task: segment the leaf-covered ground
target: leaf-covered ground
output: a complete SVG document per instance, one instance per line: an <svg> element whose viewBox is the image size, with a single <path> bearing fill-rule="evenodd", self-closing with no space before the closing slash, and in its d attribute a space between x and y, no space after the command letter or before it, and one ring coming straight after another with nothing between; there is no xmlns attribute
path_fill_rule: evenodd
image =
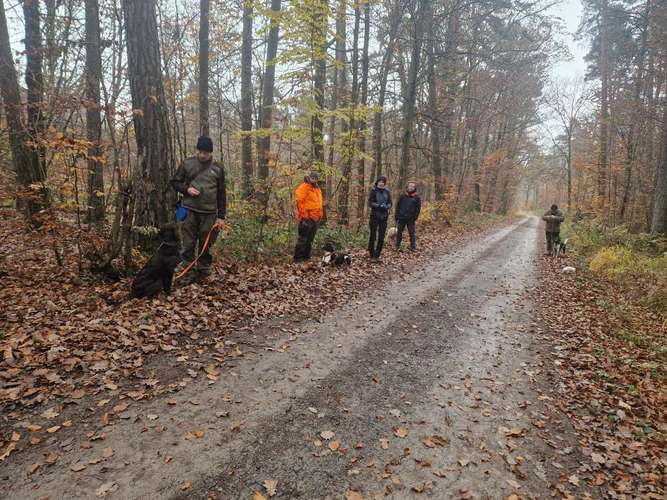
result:
<svg viewBox="0 0 667 500"><path fill-rule="evenodd" d="M321 268L316 261L309 266L217 263L214 274L205 284L176 288L171 296L148 300L128 300L129 278L116 283L103 283L98 277L79 270L76 247L76 233L58 240L65 264L58 267L49 239L38 232L28 231L20 218L6 210L0 229L0 249L3 285L0 289L0 412L0 454L1 459L91 416L82 409L93 396L106 402L100 411L102 420L121 412L125 399L139 400L177 391L197 377L206 377L213 383L218 379L224 358L242 356L238 344L225 342L226 333L243 329L251 330L254 323L272 318L316 316L342 302L352 300L378 281L395 277L446 246L482 230L479 226L423 230L419 236L420 251L416 254L394 252L388 247L381 265L370 265L364 251L352 251L354 261L350 268Z"/></svg>
<svg viewBox="0 0 667 500"><path fill-rule="evenodd" d="M541 286L536 290L541 326L549 334L551 357L545 360L545 366L551 367L558 397L555 402L570 419L579 436L579 447L588 461L582 464L579 471L581 479L591 485L599 486L608 498L665 498L667 458L665 452L667 441L667 329L658 316L628 301L613 287L579 270L574 274L563 274L564 262L546 258L541 263Z"/></svg>

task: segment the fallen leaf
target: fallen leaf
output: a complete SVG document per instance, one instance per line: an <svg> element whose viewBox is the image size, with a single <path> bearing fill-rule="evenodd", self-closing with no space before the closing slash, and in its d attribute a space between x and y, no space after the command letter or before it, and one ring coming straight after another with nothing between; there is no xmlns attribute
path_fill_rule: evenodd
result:
<svg viewBox="0 0 667 500"><path fill-rule="evenodd" d="M10 442L6 449L5 450L0 457L0 461L4 461L16 448L16 442Z"/></svg>
<svg viewBox="0 0 667 500"><path fill-rule="evenodd" d="M363 500L363 498L362 494L356 491L350 490L348 490L345 495L345 499L348 500Z"/></svg>
<svg viewBox="0 0 667 500"><path fill-rule="evenodd" d="M107 447L102 450L102 456L105 458L109 458L113 456L114 455L114 451L111 447Z"/></svg>
<svg viewBox="0 0 667 500"><path fill-rule="evenodd" d="M330 450L335 451L337 451L340 447L340 443L337 441L331 441L328 446Z"/></svg>
<svg viewBox="0 0 667 500"><path fill-rule="evenodd" d="M382 449L386 449L385 450L389 448L389 443L388 439L384 438L381 438L379 441Z"/></svg>
<svg viewBox="0 0 667 500"><path fill-rule="evenodd" d="M46 456L45 461L48 465L52 465L55 464L59 457L58 455L52 452L49 452Z"/></svg>
<svg viewBox="0 0 667 500"><path fill-rule="evenodd" d="M332 439L335 435L335 433L331 431L324 431L320 433L320 435L323 439L328 440Z"/></svg>
<svg viewBox="0 0 667 500"><path fill-rule="evenodd" d="M438 477L446 477L445 471L441 469L433 468L432 471L433 474Z"/></svg>
<svg viewBox="0 0 667 500"><path fill-rule="evenodd" d="M437 445L428 437L424 437L423 439L422 437L422 443L428 448L433 448Z"/></svg>
<svg viewBox="0 0 667 500"><path fill-rule="evenodd" d="M51 419L57 417L60 413L56 411L55 407L52 408L50 408L42 413L41 416L47 419Z"/></svg>
<svg viewBox="0 0 667 500"><path fill-rule="evenodd" d="M112 410L115 413L121 413L125 411L128 407L128 403L124 402L121 403L113 407Z"/></svg>
<svg viewBox="0 0 667 500"><path fill-rule="evenodd" d="M50 434L57 432L61 427L60 425L56 425L56 426L51 427L47 429L47 433L51 433Z"/></svg>
<svg viewBox="0 0 667 500"><path fill-rule="evenodd" d="M277 486L278 482L275 480L265 480L263 484L263 485L266 490L269 497L272 497L276 495L277 491Z"/></svg>
<svg viewBox="0 0 667 500"><path fill-rule="evenodd" d="M112 492L116 491L118 487L117 483L114 481L109 481L104 483L98 487L95 493L97 497L103 497Z"/></svg>
<svg viewBox="0 0 667 500"><path fill-rule="evenodd" d="M69 396L72 399L80 399L84 397L85 395L85 391L81 389L77 389L77 390L72 391Z"/></svg>
<svg viewBox="0 0 667 500"><path fill-rule="evenodd" d="M192 485L193 484L189 481L187 481L180 487L181 491L185 491L191 489Z"/></svg>
<svg viewBox="0 0 667 500"><path fill-rule="evenodd" d="M74 462L70 467L71 470L75 472L79 472L85 469L86 469L87 465L85 463L81 462Z"/></svg>
<svg viewBox="0 0 667 500"><path fill-rule="evenodd" d="M410 432L406 429L402 427L398 427L394 429L394 433L397 437L402 438L406 438L409 433Z"/></svg>
<svg viewBox="0 0 667 500"><path fill-rule="evenodd" d="M267 500L266 497L259 492L254 492L252 499L253 500Z"/></svg>

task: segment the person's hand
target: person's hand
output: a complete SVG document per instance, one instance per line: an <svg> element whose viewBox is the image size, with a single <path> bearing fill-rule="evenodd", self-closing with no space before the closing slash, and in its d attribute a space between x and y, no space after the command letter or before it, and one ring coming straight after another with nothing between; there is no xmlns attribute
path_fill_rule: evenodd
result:
<svg viewBox="0 0 667 500"><path fill-rule="evenodd" d="M200 191L193 187L189 187L187 188L187 192L190 196L194 197L198 197L201 194Z"/></svg>
<svg viewBox="0 0 667 500"><path fill-rule="evenodd" d="M226 228L226 224L225 219L217 218L215 222L214 227L217 230L223 230Z"/></svg>

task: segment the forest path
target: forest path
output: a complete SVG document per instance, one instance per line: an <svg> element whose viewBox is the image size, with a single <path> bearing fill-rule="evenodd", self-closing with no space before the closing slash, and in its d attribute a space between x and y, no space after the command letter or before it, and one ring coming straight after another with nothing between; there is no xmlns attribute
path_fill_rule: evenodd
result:
<svg viewBox="0 0 667 500"><path fill-rule="evenodd" d="M130 406L121 421L104 428L104 440L90 442L84 432L67 457L40 473L39 481L25 473L32 462L29 455L11 464L9 490L4 491L5 498L179 498L251 498L256 491L269 498L274 480L277 484L275 498L409 498L421 494L438 498L497 498L511 494L547 496L559 473L549 458L568 459L557 452L576 443L564 421L541 404L549 397L542 394L532 306L526 292L534 283L541 240L537 218L528 218L459 247L414 271L403 283L369 291L367 297L327 313L322 320L301 323L289 329L265 326L239 345L244 355L225 364L219 383L195 382L172 397Z"/></svg>

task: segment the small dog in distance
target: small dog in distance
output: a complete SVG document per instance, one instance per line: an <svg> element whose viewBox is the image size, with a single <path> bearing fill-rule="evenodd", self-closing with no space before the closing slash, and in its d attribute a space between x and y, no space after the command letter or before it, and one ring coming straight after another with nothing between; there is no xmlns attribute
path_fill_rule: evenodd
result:
<svg viewBox="0 0 667 500"><path fill-rule="evenodd" d="M321 261L323 266L332 265L338 266L351 264L351 258L348 254L340 253L336 253L333 244L328 243L323 246L324 254Z"/></svg>
<svg viewBox="0 0 667 500"><path fill-rule="evenodd" d="M566 254L567 248L568 239L565 239L554 244L553 253L555 257L563 256Z"/></svg>
<svg viewBox="0 0 667 500"><path fill-rule="evenodd" d="M387 238L389 238L395 245L397 234L397 227L393 226L387 230Z"/></svg>
<svg viewBox="0 0 667 500"><path fill-rule="evenodd" d="M170 293L175 269L181 260L180 253L180 242L175 227L170 225L161 228L158 234L160 244L157 250L146 264L137 274L132 282L130 298L156 297L162 289L167 295Z"/></svg>

